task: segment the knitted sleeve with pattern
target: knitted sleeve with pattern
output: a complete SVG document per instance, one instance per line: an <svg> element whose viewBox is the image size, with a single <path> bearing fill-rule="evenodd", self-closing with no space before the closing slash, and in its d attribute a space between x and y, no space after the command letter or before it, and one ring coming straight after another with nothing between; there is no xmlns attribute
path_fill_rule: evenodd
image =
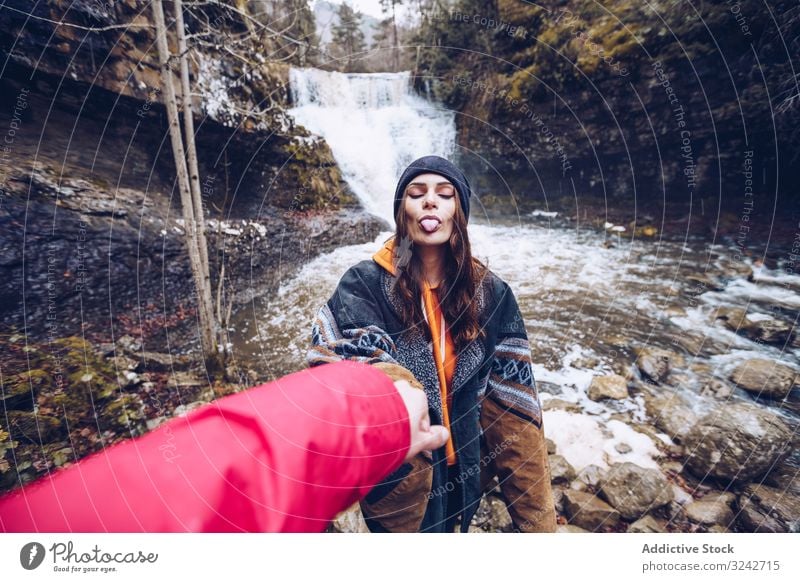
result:
<svg viewBox="0 0 800 582"><path fill-rule="evenodd" d="M341 360L354 360L371 364L382 362L397 364L395 343L385 329L377 300L357 269L351 268L344 274L331 298L318 311L312 325L311 336L311 345L305 357L309 366L314 366Z"/></svg>
<svg viewBox="0 0 800 582"><path fill-rule="evenodd" d="M553 532L556 525L541 406L533 374L530 348L524 322L514 294L508 285L503 284L503 293L499 300L499 312L502 318L499 328L493 363L481 409L480 421L488 449L497 452L494 463L501 489L516 529L525 532Z"/></svg>

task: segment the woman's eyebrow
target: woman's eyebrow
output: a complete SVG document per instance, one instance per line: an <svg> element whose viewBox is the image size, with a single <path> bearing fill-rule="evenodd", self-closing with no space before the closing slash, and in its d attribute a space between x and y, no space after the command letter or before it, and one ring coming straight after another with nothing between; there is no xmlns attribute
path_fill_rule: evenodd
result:
<svg viewBox="0 0 800 582"><path fill-rule="evenodd" d="M453 185L451 182L447 181L442 181L444 182L440 182L436 183L436 186L449 185ZM427 183L423 182L411 182L409 185L427 186Z"/></svg>

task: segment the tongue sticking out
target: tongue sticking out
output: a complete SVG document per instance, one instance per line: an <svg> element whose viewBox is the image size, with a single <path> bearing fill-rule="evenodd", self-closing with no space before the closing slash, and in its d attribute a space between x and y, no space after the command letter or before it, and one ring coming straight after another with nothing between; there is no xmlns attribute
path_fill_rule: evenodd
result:
<svg viewBox="0 0 800 582"><path fill-rule="evenodd" d="M429 233L431 233L437 230L440 224L440 222L434 219L423 219L420 223L422 229Z"/></svg>

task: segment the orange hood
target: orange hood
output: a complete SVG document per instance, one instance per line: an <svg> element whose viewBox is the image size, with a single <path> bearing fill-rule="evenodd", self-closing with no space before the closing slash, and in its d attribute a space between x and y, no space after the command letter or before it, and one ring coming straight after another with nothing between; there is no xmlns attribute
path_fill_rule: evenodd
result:
<svg viewBox="0 0 800 582"><path fill-rule="evenodd" d="M380 250L373 255L373 260L389 272L391 275L396 276L396 269L394 259L395 237L390 238Z"/></svg>

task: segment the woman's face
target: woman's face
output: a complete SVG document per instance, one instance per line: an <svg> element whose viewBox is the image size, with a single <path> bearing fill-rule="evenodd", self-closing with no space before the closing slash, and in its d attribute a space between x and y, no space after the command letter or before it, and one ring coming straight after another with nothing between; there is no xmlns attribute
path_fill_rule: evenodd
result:
<svg viewBox="0 0 800 582"><path fill-rule="evenodd" d="M448 242L452 233L457 202L457 195L455 187L448 179L440 175L432 173L425 173L415 177L406 189L404 205L408 234L416 245L430 246L443 244Z"/></svg>

